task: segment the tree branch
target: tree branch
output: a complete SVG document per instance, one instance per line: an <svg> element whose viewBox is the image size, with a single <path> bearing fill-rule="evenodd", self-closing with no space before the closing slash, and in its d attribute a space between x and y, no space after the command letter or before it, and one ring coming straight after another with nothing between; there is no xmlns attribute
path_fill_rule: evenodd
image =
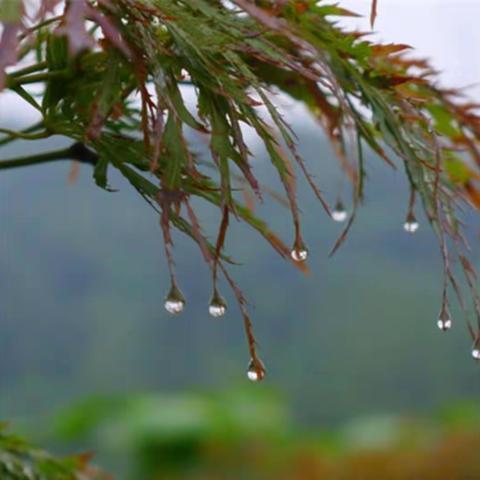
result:
<svg viewBox="0 0 480 480"><path fill-rule="evenodd" d="M77 142L67 148L39 154L0 161L0 170L22 167L40 164L47 163L59 160L76 160L80 162L92 165L96 164L98 160L98 155L94 152L86 147L83 143Z"/></svg>

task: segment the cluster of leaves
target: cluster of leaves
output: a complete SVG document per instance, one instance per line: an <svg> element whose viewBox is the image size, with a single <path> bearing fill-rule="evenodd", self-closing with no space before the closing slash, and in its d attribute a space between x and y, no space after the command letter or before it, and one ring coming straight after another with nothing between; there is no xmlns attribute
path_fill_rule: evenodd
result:
<svg viewBox="0 0 480 480"><path fill-rule="evenodd" d="M435 72L426 61L409 58L407 45L375 44L364 33L345 31L334 21L335 17L356 15L324 0L141 0L70 0L41 0L33 10L20 0L0 2L3 31L0 43L0 86L15 92L38 111L40 121L24 131L1 130L3 144L19 138L34 140L60 134L76 142L67 150L0 162L1 169L70 157L94 165L94 182L108 191L108 167L116 168L159 214L172 285L169 297L172 312L181 310L184 301L175 279L171 230L176 229L193 239L212 271L213 301L220 308L225 304L217 289L217 275L223 274L236 296L244 319L252 363L252 379L264 378L264 366L258 357L246 300L226 268L231 259L223 253L230 217L243 221L259 233L279 254L302 270L307 255L296 197L296 170L305 177L328 217L332 211L298 151L295 136L272 101L271 93L280 91L303 103L317 120L333 146L344 173L351 180L353 211L331 254L344 242L363 198L366 173L362 151L368 146L390 167L403 166L411 191L407 222L415 222L415 201L418 197L439 240L444 266L441 325L450 326L448 289L452 287L463 307L464 303L454 272L454 260L464 271L477 315L480 320L480 301L475 286L475 272L466 255L467 246L458 214L463 202L479 207L480 127L477 104L464 100L460 91L439 88ZM263 192L250 165L251 154L242 127L248 125L262 142L283 185L293 223L293 248L287 247L252 210L252 198L263 201ZM206 238L191 202L196 197L218 207L220 214L217 240ZM202 135L209 147L210 159L203 158L192 149L186 137L187 127ZM197 104L194 113L186 107L181 88L185 83L196 92ZM480 327L469 324L475 351L480 358ZM43 84L40 96L31 94L28 85ZM377 2L373 1L371 20L376 18Z"/></svg>
<svg viewBox="0 0 480 480"><path fill-rule="evenodd" d="M58 459L41 450L36 449L20 438L8 432L5 424L0 424L0 477L5 480L106 480L108 477L95 468L89 465L90 455L81 455Z"/></svg>

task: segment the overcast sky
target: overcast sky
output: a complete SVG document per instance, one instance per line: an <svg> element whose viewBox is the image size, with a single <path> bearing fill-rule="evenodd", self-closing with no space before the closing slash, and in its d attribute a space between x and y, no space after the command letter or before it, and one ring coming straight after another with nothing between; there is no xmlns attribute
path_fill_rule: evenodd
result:
<svg viewBox="0 0 480 480"><path fill-rule="evenodd" d="M480 30L477 25L480 12L480 0L378 0L378 16L375 28L377 38L385 42L407 43L415 48L415 55L431 58L436 68L442 71L442 83L451 86L462 86L480 83ZM361 19L354 19L348 23L363 30L369 30L368 19L371 0L339 0L341 5L365 16ZM472 90L472 95L480 97L480 86Z"/></svg>
<svg viewBox="0 0 480 480"><path fill-rule="evenodd" d="M470 90L471 96L480 99L480 30L477 26L480 15L480 0L378 0L378 19L375 27L377 38L385 42L407 43L415 48L415 55L431 58L435 67L442 71L442 85L456 87L478 84ZM4 125L14 114L17 120L28 121L28 108L12 104L18 100L12 95L0 94L0 125ZM368 19L371 0L337 0L341 6L363 14L363 18L347 20L348 25L363 30L369 30Z"/></svg>

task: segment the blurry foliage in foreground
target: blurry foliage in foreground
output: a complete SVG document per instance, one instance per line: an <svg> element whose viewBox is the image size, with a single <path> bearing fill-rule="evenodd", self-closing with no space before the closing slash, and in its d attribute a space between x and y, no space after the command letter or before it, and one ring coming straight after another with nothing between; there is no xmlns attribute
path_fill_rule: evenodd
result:
<svg viewBox="0 0 480 480"><path fill-rule="evenodd" d="M6 424L0 424L0 480L104 480L108 477L89 465L90 454L81 455L62 458L56 458L41 450L35 448L31 446L21 438L9 433Z"/></svg>
<svg viewBox="0 0 480 480"><path fill-rule="evenodd" d="M96 445L102 460L111 464L118 473L117 479L142 480L179 479L254 479L403 480L417 479L426 480L475 480L480 478L480 411L476 403L465 403L439 412L434 418L426 419L382 415L354 420L334 433L294 431L282 405L272 394L253 394L247 390L237 390L218 395L164 395L90 399L57 416L54 435L64 443L87 441Z"/></svg>

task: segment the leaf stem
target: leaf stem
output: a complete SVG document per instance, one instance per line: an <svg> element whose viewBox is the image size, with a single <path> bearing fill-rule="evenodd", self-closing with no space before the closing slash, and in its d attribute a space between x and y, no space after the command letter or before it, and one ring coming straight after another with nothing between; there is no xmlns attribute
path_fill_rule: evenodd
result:
<svg viewBox="0 0 480 480"><path fill-rule="evenodd" d="M45 163L58 160L65 160L71 158L71 153L69 148L65 149L59 150L34 155L5 160L0 162L0 169L8 169L28 166Z"/></svg>
<svg viewBox="0 0 480 480"><path fill-rule="evenodd" d="M12 88L18 85L22 85L42 82L50 80L54 78L64 77L68 75L68 70L59 70L57 71L53 71L38 73L23 77L12 77L10 74L7 78L7 87Z"/></svg>
<svg viewBox="0 0 480 480"><path fill-rule="evenodd" d="M41 28L42 28L51 24L59 21L63 19L63 15L58 15L60 16L53 17L45 20L24 31L19 37L21 41L27 37L27 36Z"/></svg>
<svg viewBox="0 0 480 480"><path fill-rule="evenodd" d="M41 121L37 123L17 132L17 131L12 133L15 133L13 134L8 133L8 137L1 139L0 140L0 146L2 146L21 138L25 138L24 137L23 135L32 133L39 129L43 127L43 121ZM5 129L4 132L5 134Z"/></svg>
<svg viewBox="0 0 480 480"><path fill-rule="evenodd" d="M47 138L53 134L47 131L44 131L36 133L31 133L19 131L10 130L8 129L0 128L0 133L2 133L13 139L35 140ZM3 144L3 140L7 139L2 139L1 145Z"/></svg>
<svg viewBox="0 0 480 480"><path fill-rule="evenodd" d="M40 62L26 67L22 69L18 70L14 72L11 72L9 76L12 78L14 78L22 76L42 70L46 69L48 66L48 64L45 60L44 62Z"/></svg>

